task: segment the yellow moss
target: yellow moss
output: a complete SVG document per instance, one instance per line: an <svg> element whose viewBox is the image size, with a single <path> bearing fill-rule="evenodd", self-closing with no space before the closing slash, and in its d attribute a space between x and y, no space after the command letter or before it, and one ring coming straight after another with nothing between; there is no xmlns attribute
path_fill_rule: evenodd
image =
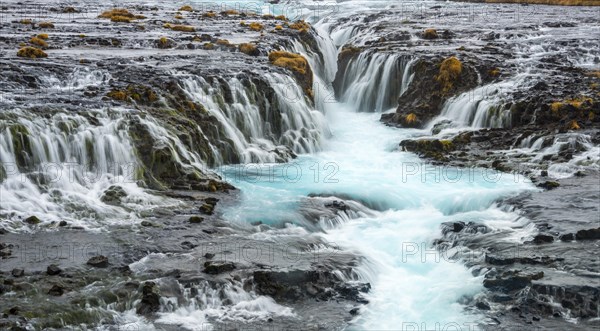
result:
<svg viewBox="0 0 600 331"><path fill-rule="evenodd" d="M29 42L35 45L39 46L43 48L47 48L48 46L47 42L40 38L36 37L32 37Z"/></svg>
<svg viewBox="0 0 600 331"><path fill-rule="evenodd" d="M493 68L488 71L488 72L490 76L495 77L499 75L500 74L500 70L497 68Z"/></svg>
<svg viewBox="0 0 600 331"><path fill-rule="evenodd" d="M253 22L249 24L249 28L254 31L259 31L263 30L264 26L260 23L256 22Z"/></svg>
<svg viewBox="0 0 600 331"><path fill-rule="evenodd" d="M166 37L161 37L158 41L159 48L167 48L169 44L168 42L168 38Z"/></svg>
<svg viewBox="0 0 600 331"><path fill-rule="evenodd" d="M234 10L227 10L221 13L223 15L239 15L240 13L238 11Z"/></svg>
<svg viewBox="0 0 600 331"><path fill-rule="evenodd" d="M553 113L557 113L563 106L563 103L561 102L553 102L550 106L550 108Z"/></svg>
<svg viewBox="0 0 600 331"><path fill-rule="evenodd" d="M246 26L246 22L245 21L241 21L240 24L242 26Z"/></svg>
<svg viewBox="0 0 600 331"><path fill-rule="evenodd" d="M451 140L440 140L440 142L444 151L449 151L453 150L453 144Z"/></svg>
<svg viewBox="0 0 600 331"><path fill-rule="evenodd" d="M185 11L192 12L193 10L193 8L189 5L186 5L182 6L180 9L179 7L179 11Z"/></svg>
<svg viewBox="0 0 600 331"><path fill-rule="evenodd" d="M591 121L593 121L595 118L595 113L591 111L590 111L588 115L588 119Z"/></svg>
<svg viewBox="0 0 600 331"><path fill-rule="evenodd" d="M119 8L109 10L105 11L97 17L102 18L111 19L116 16L125 17L132 19L133 19L135 15L129 12L128 10L123 8L119 9Z"/></svg>
<svg viewBox="0 0 600 331"><path fill-rule="evenodd" d="M261 16L263 17L262 18L267 20L272 19L276 18L275 17L274 15L270 14L265 14Z"/></svg>
<svg viewBox="0 0 600 331"><path fill-rule="evenodd" d="M84 34L79 34L78 36L81 38L85 38L87 36Z"/></svg>
<svg viewBox="0 0 600 331"><path fill-rule="evenodd" d="M213 44L209 42L208 42L203 45L204 49L209 50L215 49L214 48L214 44Z"/></svg>
<svg viewBox="0 0 600 331"><path fill-rule="evenodd" d="M248 43L243 43L239 45L239 51L248 55L257 55L257 48L255 45Z"/></svg>
<svg viewBox="0 0 600 331"><path fill-rule="evenodd" d="M284 29L283 28L281 25L276 25L275 28L275 30L279 31Z"/></svg>
<svg viewBox="0 0 600 331"><path fill-rule="evenodd" d="M20 42L19 45L21 47L25 47L28 45L26 43L22 42Z"/></svg>
<svg viewBox="0 0 600 331"><path fill-rule="evenodd" d="M27 46L22 48L17 52L17 56L22 57L30 58L34 59L39 58L44 58L48 56L45 52L38 48Z"/></svg>
<svg viewBox="0 0 600 331"><path fill-rule="evenodd" d="M191 26L183 25L169 25L170 29L175 30L173 31L190 32L196 32L195 27Z"/></svg>
<svg viewBox="0 0 600 331"><path fill-rule="evenodd" d="M38 27L43 28L53 28L55 27L53 23L49 22L40 22L38 25Z"/></svg>
<svg viewBox="0 0 600 331"><path fill-rule="evenodd" d="M273 51L268 56L269 60L273 65L281 67L287 68L303 75L305 74L308 67L308 63L306 59L302 55L288 52L284 51Z"/></svg>
<svg viewBox="0 0 600 331"><path fill-rule="evenodd" d="M567 126L569 130L578 130L581 128L576 120L573 120L569 122Z"/></svg>
<svg viewBox="0 0 600 331"><path fill-rule="evenodd" d="M359 47L356 47L351 45L348 45L344 46L338 56L339 59L342 59L355 54L358 53L359 53L363 50Z"/></svg>
<svg viewBox="0 0 600 331"><path fill-rule="evenodd" d="M566 102L574 107L578 109L582 108L582 106L586 103L593 103L593 102L592 98L587 97L583 96L578 96L578 97L571 99L567 100Z"/></svg>
<svg viewBox="0 0 600 331"><path fill-rule="evenodd" d="M405 119L404 117L406 123L409 124L415 123L417 120L417 116L413 113L411 113L407 115L406 114Z"/></svg>
<svg viewBox="0 0 600 331"><path fill-rule="evenodd" d="M289 25L288 27L291 29L297 30L300 32L306 32L310 29L310 25L304 21L303 20L299 20L301 21L298 21Z"/></svg>
<svg viewBox="0 0 600 331"><path fill-rule="evenodd" d="M286 16L284 15L279 15L274 18L278 20L286 21L288 20Z"/></svg>
<svg viewBox="0 0 600 331"><path fill-rule="evenodd" d="M115 100L120 101L125 101L127 98L127 94L125 91L117 90L113 90L109 92L105 95Z"/></svg>
<svg viewBox="0 0 600 331"><path fill-rule="evenodd" d="M448 91L453 87L453 83L459 78L462 71L462 63L455 57L451 57L446 59L442 62L440 66L439 73L435 78L442 86L444 92Z"/></svg>
<svg viewBox="0 0 600 331"><path fill-rule="evenodd" d="M205 17L212 18L216 17L217 14L215 12L211 11L205 13L201 16Z"/></svg>
<svg viewBox="0 0 600 331"><path fill-rule="evenodd" d="M125 16L120 16L116 15L118 16L112 16L110 20L113 22L131 23L133 19Z"/></svg>
<svg viewBox="0 0 600 331"><path fill-rule="evenodd" d="M229 41L225 39L217 39L216 44L219 45L227 46L230 45Z"/></svg>
<svg viewBox="0 0 600 331"><path fill-rule="evenodd" d="M37 38L41 39L46 40L49 38L49 35L44 33L45 34L39 34L38 33Z"/></svg>
<svg viewBox="0 0 600 331"><path fill-rule="evenodd" d="M135 15L134 18L139 20L140 19L146 19L146 16L142 15Z"/></svg>
<svg viewBox="0 0 600 331"><path fill-rule="evenodd" d="M590 83L590 88L596 90L594 89L598 89L600 86L600 84L596 83L592 83L591 85Z"/></svg>
<svg viewBox="0 0 600 331"><path fill-rule="evenodd" d="M200 37L196 36L191 40L194 42L201 42L202 40Z"/></svg>
<svg viewBox="0 0 600 331"><path fill-rule="evenodd" d="M430 28L425 30L424 31L422 35L423 38L426 39L437 39L438 37L437 31L434 29Z"/></svg>
<svg viewBox="0 0 600 331"><path fill-rule="evenodd" d="M600 78L600 71L592 71L588 73L588 75L593 77Z"/></svg>
<svg viewBox="0 0 600 331"><path fill-rule="evenodd" d="M174 17L175 19L179 19L180 20L185 18L181 15L175 15Z"/></svg>

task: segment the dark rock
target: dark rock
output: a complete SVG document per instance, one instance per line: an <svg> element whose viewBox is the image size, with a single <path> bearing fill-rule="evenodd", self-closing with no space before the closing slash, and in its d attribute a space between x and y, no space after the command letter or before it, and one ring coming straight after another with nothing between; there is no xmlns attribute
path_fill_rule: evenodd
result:
<svg viewBox="0 0 600 331"><path fill-rule="evenodd" d="M485 279L483 283L484 287L497 291L503 292L507 293L515 290L519 290L531 285L533 280L538 280L542 278L544 274L540 272L533 274L519 274L519 272L507 272L502 275L493 279Z"/></svg>
<svg viewBox="0 0 600 331"><path fill-rule="evenodd" d="M204 218L199 216L191 216L189 219L189 223L195 224L202 223L204 220Z"/></svg>
<svg viewBox="0 0 600 331"><path fill-rule="evenodd" d="M234 263L230 262L218 261L209 261L204 263L204 268L203 272L205 273L214 275L226 272L232 271L236 268Z"/></svg>
<svg viewBox="0 0 600 331"><path fill-rule="evenodd" d="M24 275L24 270L19 268L16 268L11 271L11 275L16 278L23 277Z"/></svg>
<svg viewBox="0 0 600 331"><path fill-rule="evenodd" d="M58 285L53 285L48 292L49 295L56 296L61 296L64 294L65 290L62 286Z"/></svg>
<svg viewBox="0 0 600 331"><path fill-rule="evenodd" d="M554 189L560 186L561 185L557 182L553 181L546 181L546 182L538 184L537 186L544 189L549 190Z"/></svg>
<svg viewBox="0 0 600 331"><path fill-rule="evenodd" d="M69 224L65 221L63 220L59 222L59 226L62 227L66 226Z"/></svg>
<svg viewBox="0 0 600 331"><path fill-rule="evenodd" d="M186 249L192 249L198 246L198 245L192 243L188 241L185 241L181 243L181 246Z"/></svg>
<svg viewBox="0 0 600 331"><path fill-rule="evenodd" d="M47 267L47 274L50 275L57 275L61 273L62 271L62 269L57 266L58 265L52 264Z"/></svg>
<svg viewBox="0 0 600 331"><path fill-rule="evenodd" d="M567 233L560 236L559 239L562 241L571 241L575 240L575 234L571 233Z"/></svg>
<svg viewBox="0 0 600 331"><path fill-rule="evenodd" d="M20 308L15 306L16 307L11 307L8 311L9 314L12 315L18 315L20 310Z"/></svg>
<svg viewBox="0 0 600 331"><path fill-rule="evenodd" d="M87 265L89 265L98 268L104 268L108 267L109 263L108 258L104 256L100 255L99 256L95 256L91 258L87 261Z"/></svg>
<svg viewBox="0 0 600 331"><path fill-rule="evenodd" d="M41 221L38 217L34 216L31 216L27 218L23 221L26 223L33 225L41 223Z"/></svg>
<svg viewBox="0 0 600 331"><path fill-rule="evenodd" d="M578 240L596 240L600 239L600 228L596 228L594 229L580 230L576 232L575 238Z"/></svg>
<svg viewBox="0 0 600 331"><path fill-rule="evenodd" d="M549 235L539 234L534 237L533 242L537 244L548 243L550 243L554 241L554 238L551 236Z"/></svg>
<svg viewBox="0 0 600 331"><path fill-rule="evenodd" d="M214 211L214 205L206 203L199 208L201 212L208 215L212 215Z"/></svg>
<svg viewBox="0 0 600 331"><path fill-rule="evenodd" d="M121 203L121 199L127 196L127 194L124 189L120 186L116 185L112 185L105 191L101 198L101 201L107 204L112 205L118 205Z"/></svg>
<svg viewBox="0 0 600 331"><path fill-rule="evenodd" d="M475 306L479 309L482 310L490 310L491 308L488 303L487 303L483 301L478 301Z"/></svg>
<svg viewBox="0 0 600 331"><path fill-rule="evenodd" d="M158 286L153 282L148 281L143 284L142 289L142 298L136 309L137 314L142 315L146 315L157 312L160 307L160 296Z"/></svg>
<svg viewBox="0 0 600 331"><path fill-rule="evenodd" d="M211 253L207 253L203 256L207 259L211 259L215 257L215 254Z"/></svg>
<svg viewBox="0 0 600 331"><path fill-rule="evenodd" d="M350 310L349 313L353 316L354 316L358 315L359 311L359 308L354 308Z"/></svg>
<svg viewBox="0 0 600 331"><path fill-rule="evenodd" d="M542 170L541 173L541 177L547 177L548 175L548 171L546 170Z"/></svg>
<svg viewBox="0 0 600 331"><path fill-rule="evenodd" d="M156 226L152 223L148 221L142 221L141 224L143 227L153 227Z"/></svg>

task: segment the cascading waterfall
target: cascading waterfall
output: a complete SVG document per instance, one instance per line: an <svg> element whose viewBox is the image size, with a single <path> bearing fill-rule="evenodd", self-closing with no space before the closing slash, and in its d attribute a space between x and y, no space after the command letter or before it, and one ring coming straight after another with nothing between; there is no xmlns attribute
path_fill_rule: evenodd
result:
<svg viewBox="0 0 600 331"><path fill-rule="evenodd" d="M0 128L0 160L3 171L0 175L0 188L2 196L2 206L0 210L2 217L12 221L1 223L3 227L20 228L20 220L30 216L36 216L46 224L63 220L68 220L79 227L94 228L99 220L119 217L124 218L129 217L127 209L139 210L154 204L161 205L163 199L149 195L137 186L135 175L138 163L128 132L127 121L118 113L108 116L100 111L90 114L89 118L79 115L58 113L47 119L37 116L31 116L19 110L2 114L6 119ZM107 205L101 201L102 192L113 184L119 184L128 194L125 209Z"/></svg>
<svg viewBox="0 0 600 331"><path fill-rule="evenodd" d="M381 112L397 106L397 99L407 88L411 79L410 66L414 63L410 57L396 54L363 52L358 57L353 59L349 62L338 86L340 93L340 101L344 102L352 107L357 111L370 111Z"/></svg>
<svg viewBox="0 0 600 331"><path fill-rule="evenodd" d="M311 108L304 97L304 93L300 87L291 77L277 73L270 73L264 77L275 93L275 100L268 100L258 92L258 87L250 82L249 86L237 78L232 78L227 83L227 90L231 91L231 102L224 102L223 97L226 93L224 87L208 83L203 77L181 73L177 73L181 80L184 89L193 100L203 104L210 113L218 119L226 133L226 138L231 141L235 152L241 163L263 162L275 162L287 159L279 150L280 146L288 147L294 153L310 153L319 150L323 137L326 132L326 125L321 113Z"/></svg>
<svg viewBox="0 0 600 331"><path fill-rule="evenodd" d="M431 241L438 236L440 223L467 219L488 224L493 227L503 226L507 232L518 215L500 210L492 203L498 198L531 188L522 178L511 176L490 180L483 170L469 174L459 169L453 169L453 175L445 180L443 169L428 168L415 157L406 153L392 152L400 140L424 133L388 128L379 123L379 114L367 113L386 110L409 85L411 58L390 54L361 54L343 75L344 85L342 102L324 104L333 134L323 151L310 155L302 155L291 164L283 164L274 168L275 180L250 178L246 181L237 176L234 184L242 190L242 203L227 209L223 216L230 221L248 224L258 221L281 229L280 236L309 230L301 211L302 199L310 194L341 196L356 200L347 202L357 208L358 212L339 216L331 220L318 220L325 239L366 258L368 262L357 267L352 275L340 275L346 282L367 281L373 286L369 301L351 327L358 329L395 329L415 326L410 322L426 323L429 328L438 323L454 323L466 327L479 318L465 313L457 302L464 296L472 295L480 291L481 279L473 276L466 268L431 248ZM290 178L286 170L292 165L303 176ZM271 230L260 235L267 238L277 237L279 232ZM309 57L316 55L296 47L295 51ZM406 245L416 248L415 254L406 254ZM354 201L364 202L377 210L370 210ZM225 168L225 173L237 170ZM311 65L320 61L311 60ZM314 72L325 72L316 68Z"/></svg>

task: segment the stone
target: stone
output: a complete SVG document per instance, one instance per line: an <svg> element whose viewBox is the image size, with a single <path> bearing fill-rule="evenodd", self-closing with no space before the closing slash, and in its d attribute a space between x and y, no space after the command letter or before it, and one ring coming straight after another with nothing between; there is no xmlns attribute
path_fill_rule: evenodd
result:
<svg viewBox="0 0 600 331"><path fill-rule="evenodd" d="M189 219L189 223L195 224L202 223L204 220L204 218L199 216L191 216Z"/></svg>
<svg viewBox="0 0 600 331"><path fill-rule="evenodd" d="M24 270L19 268L16 268L11 271L12 276L16 278L23 277L24 275Z"/></svg>
<svg viewBox="0 0 600 331"><path fill-rule="evenodd" d="M38 217L34 216L30 216L23 221L31 225L35 225L41 223L41 221Z"/></svg>
<svg viewBox="0 0 600 331"><path fill-rule="evenodd" d="M216 261L212 262L210 261L204 263L204 268L203 272L205 273L214 275L226 272L233 271L235 268L235 264L231 262L220 261Z"/></svg>
<svg viewBox="0 0 600 331"><path fill-rule="evenodd" d="M107 257L100 255L99 256L95 256L89 259L86 264L97 268L104 268L108 267L109 264L108 259Z"/></svg>
<svg viewBox="0 0 600 331"><path fill-rule="evenodd" d="M57 275L61 273L62 271L62 269L57 266L58 265L52 264L47 267L47 274L50 275Z"/></svg>
<svg viewBox="0 0 600 331"><path fill-rule="evenodd" d="M49 295L56 296L62 296L64 293L65 292L63 287L59 285L53 285L48 292Z"/></svg>
<svg viewBox="0 0 600 331"><path fill-rule="evenodd" d="M142 284L142 298L136 309L137 314L142 315L146 315L157 312L160 307L160 296L158 286L153 282L149 281Z"/></svg>

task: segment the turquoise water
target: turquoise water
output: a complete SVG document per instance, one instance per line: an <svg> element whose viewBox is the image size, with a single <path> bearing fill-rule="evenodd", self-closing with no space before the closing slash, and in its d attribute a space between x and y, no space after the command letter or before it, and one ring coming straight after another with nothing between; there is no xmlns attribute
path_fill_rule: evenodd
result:
<svg viewBox="0 0 600 331"><path fill-rule="evenodd" d="M366 257L366 261L358 270L361 279L371 282L373 289L369 296L370 304L365 307L362 316L353 324L359 329L398 329L402 326L407 329L414 323L425 323L433 328L437 324L458 323L464 327L469 323L479 321L480 316L467 314L459 302L464 296L474 295L481 290L481 279L473 276L462 264L450 258L451 254L436 253L431 247L432 240L440 235L440 223L457 220L480 222L497 229L508 228L518 216L498 209L494 204L495 199L532 188L531 184L520 177L488 170L435 167L422 162L415 155L397 150L399 141L426 133L415 129L395 129L379 124L380 114L354 113L341 103L328 105L327 114L332 134L323 151L312 155L302 155L289 164L236 166L223 168L223 175L233 184L241 189L242 203L225 211L224 218L242 224L260 222L277 227L307 227L307 222L298 211L301 201L309 194L339 195L359 201L376 210L369 216L356 218L333 228L326 229L322 238L340 247Z"/></svg>

